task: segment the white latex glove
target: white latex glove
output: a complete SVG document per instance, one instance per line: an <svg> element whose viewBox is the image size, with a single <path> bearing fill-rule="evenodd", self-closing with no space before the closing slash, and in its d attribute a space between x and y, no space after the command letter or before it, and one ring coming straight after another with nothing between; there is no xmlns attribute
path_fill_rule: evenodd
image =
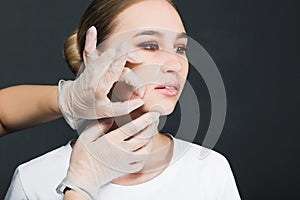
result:
<svg viewBox="0 0 300 200"><path fill-rule="evenodd" d="M68 187L80 192L91 199L95 199L98 191L100 187L118 177L131 173L138 172L143 168L146 158L150 154L152 146L152 138L157 131L159 113L155 112L149 112L115 130L105 134L111 126L113 121L110 119L103 119L99 122L93 123L86 128L80 136L73 149L70 161L70 165L66 177L58 187L57 190L59 193L63 192L64 188Z"/></svg>
<svg viewBox="0 0 300 200"><path fill-rule="evenodd" d="M137 63L141 63L142 59L136 54L132 53L128 53L128 46L124 43L120 45L117 49L110 49L104 52L99 56L100 52L96 49L97 37L97 32L95 27L91 27L87 32L84 54L84 63L82 67L83 71L75 81L60 81L58 99L60 109L65 119L74 130L78 129L85 119L97 119L125 115L143 105L145 103L140 99L134 99L121 102L112 102L107 96L115 82L122 81L129 85L137 95L143 97L145 91L143 87L137 89L137 87L142 85L141 82L135 74L128 68L123 66L127 63L125 62Z"/></svg>

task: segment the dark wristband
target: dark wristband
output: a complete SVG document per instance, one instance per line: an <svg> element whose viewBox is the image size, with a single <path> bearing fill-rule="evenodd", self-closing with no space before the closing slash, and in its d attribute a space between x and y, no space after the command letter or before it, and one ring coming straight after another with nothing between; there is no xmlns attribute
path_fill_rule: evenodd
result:
<svg viewBox="0 0 300 200"><path fill-rule="evenodd" d="M63 190L63 194L67 193L65 192L71 190L71 188L67 187Z"/></svg>

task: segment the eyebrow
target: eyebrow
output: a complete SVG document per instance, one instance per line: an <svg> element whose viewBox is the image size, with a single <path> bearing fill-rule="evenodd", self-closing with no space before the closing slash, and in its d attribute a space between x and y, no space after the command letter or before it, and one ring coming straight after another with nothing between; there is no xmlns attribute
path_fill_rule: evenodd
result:
<svg viewBox="0 0 300 200"><path fill-rule="evenodd" d="M134 38L140 36L146 35L155 36L159 37L160 36L164 34L158 31L150 30L145 30L147 31L142 31L138 33L134 36ZM187 34L184 32L178 34L177 35L176 39L187 38L188 38Z"/></svg>
<svg viewBox="0 0 300 200"><path fill-rule="evenodd" d="M187 34L185 32L181 32L183 33L179 33L177 36L177 39L184 38L188 38Z"/></svg>
<svg viewBox="0 0 300 200"><path fill-rule="evenodd" d="M149 30L145 30L147 31L143 31L138 33L133 37L136 37L144 35L159 36L161 35L161 33L157 31Z"/></svg>

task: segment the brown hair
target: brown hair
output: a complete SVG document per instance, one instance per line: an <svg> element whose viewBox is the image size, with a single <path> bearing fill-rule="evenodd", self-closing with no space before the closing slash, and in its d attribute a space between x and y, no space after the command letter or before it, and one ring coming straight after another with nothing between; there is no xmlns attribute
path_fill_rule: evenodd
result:
<svg viewBox="0 0 300 200"><path fill-rule="evenodd" d="M87 30L92 26L95 26L97 30L97 45L99 44L109 37L109 35L113 30L116 25L115 18L124 10L131 5L142 0L93 0L86 10L81 19L79 27L72 35L67 38L64 44L64 57L71 70L76 75L83 61L82 56L85 44L85 39ZM172 5L175 7L173 0L166 0Z"/></svg>

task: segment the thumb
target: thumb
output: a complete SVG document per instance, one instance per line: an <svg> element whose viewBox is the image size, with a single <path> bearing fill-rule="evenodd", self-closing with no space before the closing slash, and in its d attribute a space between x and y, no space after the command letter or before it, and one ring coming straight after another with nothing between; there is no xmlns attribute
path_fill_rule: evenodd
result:
<svg viewBox="0 0 300 200"><path fill-rule="evenodd" d="M97 38L97 31L95 27L93 26L89 28L86 34L85 44L83 56L84 62L86 62L87 57L92 56L96 52Z"/></svg>
<svg viewBox="0 0 300 200"><path fill-rule="evenodd" d="M83 143L89 143L93 142L103 135L109 130L113 123L113 119L111 118L105 118L107 119L94 120L90 121L88 125L85 126L85 128L81 134L79 138Z"/></svg>

